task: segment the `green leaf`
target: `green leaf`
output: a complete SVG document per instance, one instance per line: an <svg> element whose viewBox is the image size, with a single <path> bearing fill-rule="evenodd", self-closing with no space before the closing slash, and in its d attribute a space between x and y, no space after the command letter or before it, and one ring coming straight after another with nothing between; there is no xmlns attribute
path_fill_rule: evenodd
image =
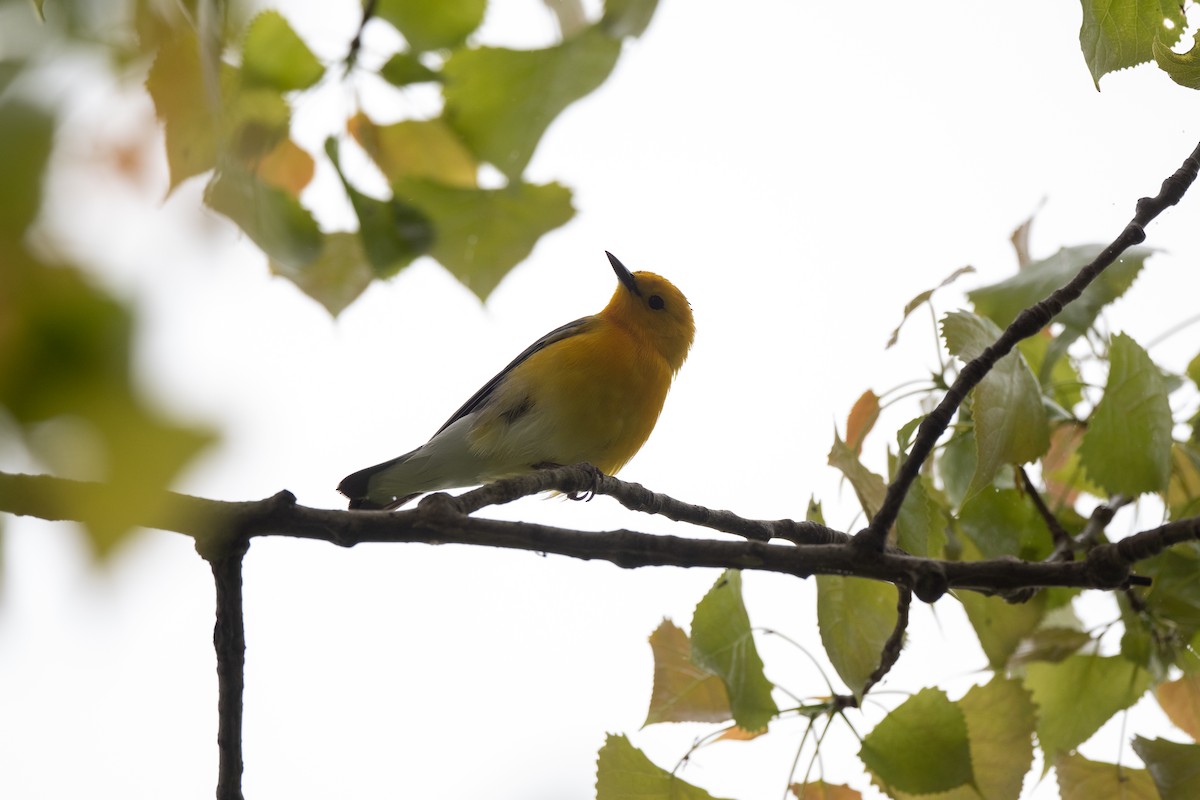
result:
<svg viewBox="0 0 1200 800"><path fill-rule="evenodd" d="M1181 5L1173 1L1155 0L1127 0L1123 2L1108 0L1082 0L1083 19L1079 42L1096 87L1102 75L1149 61L1155 56L1153 46L1159 38L1165 38L1168 46L1178 40L1186 25ZM1169 29L1163 23L1168 20L1172 23Z"/></svg>
<svg viewBox="0 0 1200 800"><path fill-rule="evenodd" d="M977 446L972 428L956 433L945 445L936 461L937 474L941 479L947 499L953 508L962 507L969 486L977 468Z"/></svg>
<svg viewBox="0 0 1200 800"><path fill-rule="evenodd" d="M939 689L926 688L914 695L886 716L864 739L859 755L869 770L886 786L906 793L927 794L949 790L974 780L966 719L963 711Z"/></svg>
<svg viewBox="0 0 1200 800"><path fill-rule="evenodd" d="M991 483L998 469L1004 465L1025 463L1039 458L1049 448L1049 425L1037 380L1019 352L1012 352L998 361L971 393L971 407L977 450L977 467L966 494L970 497ZM942 328L949 352L966 362L975 359L1002 334L991 320L964 312L953 312L943 319Z"/></svg>
<svg viewBox="0 0 1200 800"><path fill-rule="evenodd" d="M1092 641L1090 635L1077 629L1047 625L1035 631L1020 642L1007 663L1007 669L1011 672L1022 670L1024 666L1037 661L1058 662L1074 654Z"/></svg>
<svg viewBox="0 0 1200 800"><path fill-rule="evenodd" d="M180 34L162 43L146 80L146 87L154 103L157 117L163 123L171 191L189 177L206 172L217 164L217 117L219 110L219 87L208 85L204 77L197 38L192 32Z"/></svg>
<svg viewBox="0 0 1200 800"><path fill-rule="evenodd" d="M1109 352L1110 368L1103 397L1092 415L1079 450L1080 458L1089 478L1112 494L1136 495L1164 490L1169 479L1173 421L1161 373L1145 351L1130 337L1120 333L1113 337Z"/></svg>
<svg viewBox="0 0 1200 800"><path fill-rule="evenodd" d="M1196 580L1200 572L1200 546L1193 542L1175 546L1149 559L1138 562L1138 573L1153 580L1151 587L1145 591L1143 598L1151 617L1170 620L1175 624L1191 630L1200 629L1200 580Z"/></svg>
<svg viewBox="0 0 1200 800"><path fill-rule="evenodd" d="M968 297L978 313L988 317L1001 327L1007 327L1022 310L1040 301L1072 280L1081 269L1093 261L1105 248L1101 245L1083 245L1062 249L1049 258L1037 261L1007 280L968 292ZM1130 287L1153 250L1145 247L1132 247L1091 282L1081 295L1054 318L1054 322L1061 324L1063 329L1050 345L1039 371L1040 380L1048 383L1051 369L1072 343L1091 328L1103 307L1123 295Z"/></svg>
<svg viewBox="0 0 1200 800"><path fill-rule="evenodd" d="M376 16L389 22L397 28L414 51L424 51L448 48L458 45L481 24L487 4L486 0L457 0L450 2L443 0L379 0L376 9Z"/></svg>
<svg viewBox="0 0 1200 800"><path fill-rule="evenodd" d="M1193 383L1198 387L1200 387L1200 354L1199 354L1190 361L1186 368L1186 374Z"/></svg>
<svg viewBox="0 0 1200 800"><path fill-rule="evenodd" d="M205 201L208 206L230 218L274 261L291 269L299 269L319 257L322 247L322 237L315 221L310 213L302 207L297 199L286 192L263 182L255 176L231 165L217 173L206 189Z"/></svg>
<svg viewBox="0 0 1200 800"><path fill-rule="evenodd" d="M439 74L428 68L413 54L405 52L397 52L380 69L380 75L391 84L398 87L439 80Z"/></svg>
<svg viewBox="0 0 1200 800"><path fill-rule="evenodd" d="M1200 744L1182 744L1162 739L1150 740L1136 735L1132 745L1135 752L1144 762L1163 800L1192 800L1200 796Z"/></svg>
<svg viewBox="0 0 1200 800"><path fill-rule="evenodd" d="M654 764L624 736L609 734L598 755L597 768L596 800L715 800L712 795L686 782Z"/></svg>
<svg viewBox="0 0 1200 800"><path fill-rule="evenodd" d="M959 515L959 521L963 531L985 559L1013 556L1029 560L1038 560L1052 551L1050 536L1032 503L1023 493L1012 489L986 489L973 497L963 505Z"/></svg>
<svg viewBox="0 0 1200 800"><path fill-rule="evenodd" d="M309 88L323 76L324 68L282 15L276 11L264 11L254 18L247 29L242 56L242 77L246 85L267 87L283 92Z"/></svg>
<svg viewBox="0 0 1200 800"><path fill-rule="evenodd" d="M1172 445L1171 458L1171 472L1165 497L1170 520L1177 520L1200 514L1200 451L1188 444L1176 442Z"/></svg>
<svg viewBox="0 0 1200 800"><path fill-rule="evenodd" d="M1040 334L1021 340L1018 344L1021 353L1035 375L1041 376L1042 390L1060 406L1067 411L1073 410L1076 405L1082 401L1082 380L1069 359L1055 357L1045 372L1041 369L1051 355L1050 350L1056 340L1050 335L1048 330L1043 330Z"/></svg>
<svg viewBox="0 0 1200 800"><path fill-rule="evenodd" d="M1025 776L1032 764L1035 715L1031 698L1020 682L998 675L985 685L972 687L957 704L964 714L969 735L970 761L975 787L983 800L1018 800Z"/></svg>
<svg viewBox="0 0 1200 800"><path fill-rule="evenodd" d="M378 126L360 112L348 121L348 129L392 184L408 179L421 179L448 186L475 189L478 165L473 156L454 132L441 120L405 120L388 126Z"/></svg>
<svg viewBox="0 0 1200 800"><path fill-rule="evenodd" d="M541 185L518 183L496 190L481 190L450 187L425 181L405 180L394 184L397 199L416 208L432 221L436 235L431 254L461 282L481 299L485 299L505 275L528 255L542 235L566 223L574 214L569 190L556 183Z"/></svg>
<svg viewBox="0 0 1200 800"><path fill-rule="evenodd" d="M593 26L552 48L523 51L486 47L456 50L444 65L445 118L480 159L491 163L512 180L522 174L545 130L561 111L599 86L610 74L620 52L620 43Z"/></svg>
<svg viewBox="0 0 1200 800"><path fill-rule="evenodd" d="M732 717L728 691L718 675L697 665L692 658L691 643L686 633L668 620L664 620L649 638L654 658L654 683L648 714L643 726L664 722L696 721L703 722L722 722Z"/></svg>
<svg viewBox="0 0 1200 800"><path fill-rule="evenodd" d="M390 277L432 248L435 235L432 223L419 209L395 199L381 200L369 197L356 189L346 178L341 168L336 138L330 137L326 142L326 151L359 219L359 233L368 262L378 277Z"/></svg>
<svg viewBox="0 0 1200 800"><path fill-rule="evenodd" d="M867 579L834 575L817 575L817 615L821 638L830 661L843 681L856 696L860 696L866 682L879 665L884 645L894 630L898 619L898 592L892 584Z"/></svg>
<svg viewBox="0 0 1200 800"><path fill-rule="evenodd" d="M1074 655L1058 663L1033 663L1028 666L1024 681L1038 708L1037 735L1049 765L1058 754L1066 753L1086 741L1114 714L1133 705L1148 689L1152 680L1148 672L1120 656Z"/></svg>
<svg viewBox="0 0 1200 800"><path fill-rule="evenodd" d="M658 0L604 0L604 14L599 25L612 38L634 37L641 36L649 24L657 7Z"/></svg>
<svg viewBox="0 0 1200 800"><path fill-rule="evenodd" d="M1161 800L1148 771L1114 764L1091 761L1079 755L1062 755L1054 763L1062 800Z"/></svg>
<svg viewBox="0 0 1200 800"><path fill-rule="evenodd" d="M1159 67L1175 82L1187 88L1194 89L1200 88L1200 44L1194 43L1192 48L1183 53L1177 53L1172 50L1171 45L1155 38L1152 48L1154 59Z"/></svg>
<svg viewBox="0 0 1200 800"><path fill-rule="evenodd" d="M349 232L336 232L324 236L320 254L313 262L298 266L290 266L273 261L269 262L272 272L290 280L306 294L326 308L335 317L358 297L376 276L362 249L362 240L358 234Z"/></svg>
<svg viewBox="0 0 1200 800"><path fill-rule="evenodd" d="M886 494L886 485L882 477L872 472L861 463L855 451L842 440L835 430L835 441L828 456L828 464L842 472L850 483L856 494L867 518L872 519L881 506Z"/></svg>
<svg viewBox="0 0 1200 800"><path fill-rule="evenodd" d="M31 105L18 102L0 103L0 153L4 154L4 178L0 182L0 261L7 265L16 259L15 250L20 248L26 230L36 217L41 206L42 180L53 139L54 119L50 114Z"/></svg>
<svg viewBox="0 0 1200 800"><path fill-rule="evenodd" d="M975 592L964 591L956 595L963 605L991 667L1002 671L1023 640L1034 632L1045 614L1045 595L1040 593L1028 602L1016 604L1009 603L1002 598L985 596Z"/></svg>
<svg viewBox="0 0 1200 800"><path fill-rule="evenodd" d="M764 675L762 662L757 652L751 632L749 618L742 600L741 573L736 570L726 570L696 607L692 624L692 645L693 659L696 665L719 676L724 684L729 696L733 718L739 727L752 732L762 730L779 711L771 695L772 685Z"/></svg>
<svg viewBox="0 0 1200 800"><path fill-rule="evenodd" d="M942 507L936 499L927 476L921 475L912 484L902 503L896 523L897 545L910 554L921 557L941 558L946 544L946 520Z"/></svg>

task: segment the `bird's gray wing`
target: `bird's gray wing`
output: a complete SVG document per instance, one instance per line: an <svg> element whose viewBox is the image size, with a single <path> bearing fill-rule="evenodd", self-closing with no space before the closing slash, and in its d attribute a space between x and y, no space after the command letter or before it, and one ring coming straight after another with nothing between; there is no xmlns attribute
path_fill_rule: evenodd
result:
<svg viewBox="0 0 1200 800"><path fill-rule="evenodd" d="M435 436L460 419L485 405L497 387L510 372L534 354L550 345L580 333L594 321L595 317L587 316L566 324L548 333L537 340L492 378L470 398L439 428Z"/></svg>

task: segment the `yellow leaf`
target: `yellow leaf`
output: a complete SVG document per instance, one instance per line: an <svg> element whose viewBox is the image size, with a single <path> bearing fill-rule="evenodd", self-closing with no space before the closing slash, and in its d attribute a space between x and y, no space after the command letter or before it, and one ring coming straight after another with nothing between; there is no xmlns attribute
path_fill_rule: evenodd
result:
<svg viewBox="0 0 1200 800"><path fill-rule="evenodd" d="M456 134L441 120L407 120L384 126L377 125L361 112L348 121L348 130L373 160L391 183L404 179L422 179L453 187L476 188L477 162Z"/></svg>
<svg viewBox="0 0 1200 800"><path fill-rule="evenodd" d="M801 784L797 783L791 784L789 788L798 800L861 800L862 794L846 785L829 784L822 781Z"/></svg>
<svg viewBox="0 0 1200 800"><path fill-rule="evenodd" d="M294 197L298 197L300 193L312 179L315 169L314 158L289 138L280 142L264 157L255 164L249 165L262 182L283 190Z"/></svg>
<svg viewBox="0 0 1200 800"><path fill-rule="evenodd" d="M857 454L861 454L863 441L872 429L878 419L880 411L879 397L872 391L867 389L853 405L848 418L846 432L846 444Z"/></svg>
<svg viewBox="0 0 1200 800"><path fill-rule="evenodd" d="M732 715L727 689L719 676L694 664L691 657L691 643L686 633L668 620L664 620L649 638L655 662L653 692L645 725L663 722L695 721L706 722L718 722L730 719Z"/></svg>
<svg viewBox="0 0 1200 800"><path fill-rule="evenodd" d="M1186 675L1177 680L1160 684L1156 691L1158 702L1172 723L1187 733L1194 739L1200 739L1200 674Z"/></svg>

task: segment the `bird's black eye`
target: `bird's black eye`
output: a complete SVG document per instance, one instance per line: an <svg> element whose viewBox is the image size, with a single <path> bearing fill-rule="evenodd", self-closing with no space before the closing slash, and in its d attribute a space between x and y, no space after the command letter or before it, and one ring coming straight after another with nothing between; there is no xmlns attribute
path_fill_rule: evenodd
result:
<svg viewBox="0 0 1200 800"><path fill-rule="evenodd" d="M657 295L653 295L648 299L648 303L651 309L656 310L662 310L665 304L661 296Z"/></svg>

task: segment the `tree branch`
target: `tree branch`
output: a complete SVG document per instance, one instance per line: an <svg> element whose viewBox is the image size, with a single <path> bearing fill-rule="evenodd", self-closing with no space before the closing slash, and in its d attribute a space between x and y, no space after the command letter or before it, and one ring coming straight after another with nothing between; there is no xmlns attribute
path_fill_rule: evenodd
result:
<svg viewBox="0 0 1200 800"><path fill-rule="evenodd" d="M654 566L701 567L770 571L804 577L816 574L844 574L886 581L911 590L921 599L931 603L951 588L1001 595L1024 587L1061 586L1098 589L1118 589L1130 583L1132 565L1176 543L1200 537L1200 517L1171 523L1114 544L1097 545L1083 561L1050 563L1004 558L967 562L919 558L893 550L874 552L857 547L850 536L811 522L745 520L729 512L717 512L683 503L606 476L596 488L633 502L640 497L669 516L713 519L723 528L781 531L784 539L804 538L804 544L733 541L650 534L627 530L588 532L543 525L472 517L468 512L482 506L479 494L469 493L457 498L444 494L427 495L415 509L397 512L328 510L303 507L286 491L260 501L228 502L166 492L155 510L135 520L141 526L178 532L192 537L200 554L214 563L252 536L277 535L324 541L347 547L366 542L454 543L551 553L586 560L605 560L623 568ZM54 520L87 520L80 510L106 495L105 485L50 477L0 473L0 510ZM565 467L493 484L475 491L510 499L551 489L563 492L580 491L596 479L587 467Z"/></svg>
<svg viewBox="0 0 1200 800"><path fill-rule="evenodd" d="M1134 216L1119 236L1069 282L1038 303L1022 311L997 340L976 358L966 364L940 403L922 422L909 454L888 488L884 502L869 525L855 536L855 544L866 550L881 551L885 545L887 533L895 522L905 495L940 437L969 393L1002 357L1008 354L1019 341L1035 334L1047 325L1066 305L1079 297L1087 286L1118 258L1128 248L1145 240L1145 226L1165 210L1179 201L1200 173L1200 144L1178 170L1164 181L1156 197L1139 199Z"/></svg>
<svg viewBox="0 0 1200 800"><path fill-rule="evenodd" d="M242 565L248 542L244 538L225 555L210 561L216 589L216 622L214 628L214 646L217 657L219 727L218 731L219 765L218 782L216 794L217 800L242 800L241 780L243 771L242 730L244 679L245 641L242 601Z"/></svg>

